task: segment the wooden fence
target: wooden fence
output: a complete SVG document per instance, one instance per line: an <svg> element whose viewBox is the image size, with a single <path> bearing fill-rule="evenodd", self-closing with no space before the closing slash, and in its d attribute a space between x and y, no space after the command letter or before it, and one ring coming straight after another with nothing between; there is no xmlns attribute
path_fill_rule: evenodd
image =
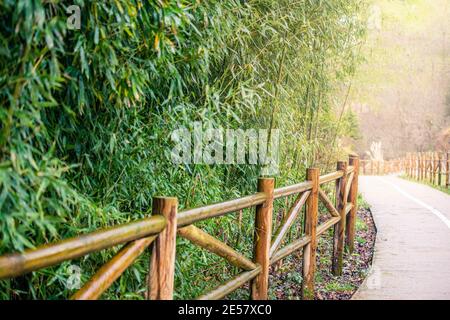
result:
<svg viewBox="0 0 450 320"><path fill-rule="evenodd" d="M241 273L224 284L201 296L197 299L220 299L250 281L250 298L257 300L268 299L269 266L302 249L303 270L302 293L304 299L312 299L314 295L314 276L316 268L316 253L318 238L332 227L334 231L332 270L335 275L340 275L342 271L344 244L348 246L349 252L353 251L357 205L359 162L357 157L351 156L348 163L343 161L337 163L337 171L320 176L318 168L307 169L307 181L279 188L274 188L274 178L262 178L258 180L257 193L237 199L178 212L178 198L166 197L154 197L152 207L152 216L130 223L101 230L66 240L17 253L0 256L0 279L16 277L30 272L115 246L124 244L123 248L108 262L79 290L73 295L71 299L98 299L147 247L152 250L148 280L148 299L173 299L175 265L176 237L180 236L205 249L225 259L231 264L242 269ZM254 254L251 260L216 238L198 228L194 224L204 220L232 213L255 206ZM292 196L296 197L293 204L277 228L272 230L273 201L284 197ZM299 238L288 244L284 243L289 230L302 210L302 206L306 206L304 232ZM331 182L335 182L335 205L323 190L323 185ZM329 212L330 217L318 225L319 200Z"/></svg>
<svg viewBox="0 0 450 320"><path fill-rule="evenodd" d="M403 159L386 160L364 160L360 159L360 175L383 175L402 172L404 168L405 163L404 163Z"/></svg>
<svg viewBox="0 0 450 320"><path fill-rule="evenodd" d="M408 153L403 160L406 174L409 177L421 181L425 181L438 186L444 186L448 188L450 184L450 152L442 153L444 152L418 152L414 153Z"/></svg>

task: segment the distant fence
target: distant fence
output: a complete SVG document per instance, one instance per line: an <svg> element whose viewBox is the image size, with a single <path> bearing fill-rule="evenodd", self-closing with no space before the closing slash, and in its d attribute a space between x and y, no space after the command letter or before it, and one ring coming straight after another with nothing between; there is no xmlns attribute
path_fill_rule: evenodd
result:
<svg viewBox="0 0 450 320"><path fill-rule="evenodd" d="M125 244L123 248L108 262L79 290L73 295L71 299L98 299L127 268L150 246L152 250L148 280L148 299L173 299L175 264L176 240L177 235L189 240L193 243L225 259L231 264L243 270L240 274L209 292L199 297L199 299L220 299L250 281L250 297L255 300L268 299L269 266L299 250L303 251L303 271L302 292L304 300L314 298L314 276L316 268L316 253L318 238L330 228L334 228L332 271L336 276L342 273L344 246L345 242L350 252L353 250L357 204L359 161L357 157L350 157L349 163L342 161L337 163L337 171L321 176L317 168L307 169L307 181L292 185L274 189L274 178L260 178L258 182L257 193L233 200L178 212L178 199L171 197L154 197L152 207L152 216L138 221L86 234L56 243L46 245L20 253L5 255L0 257L0 279L16 277L30 272L118 245ZM232 213L255 206L255 226L253 243L254 251L252 260L211 235L194 226L196 222ZM273 200L291 196L296 196L295 201L276 229L272 227L273 219ZM301 236L292 242L283 246L288 231L302 211L305 204L304 230ZM335 181L335 203L323 192L322 185ZM332 217L318 225L319 199Z"/></svg>
<svg viewBox="0 0 450 320"><path fill-rule="evenodd" d="M383 161L371 160L360 160L360 175L382 175L396 173L402 173L411 178L420 181L425 181L438 186L444 186L448 188L450 184L450 152L417 152L413 153L407 153L405 157L397 159Z"/></svg>
<svg viewBox="0 0 450 320"><path fill-rule="evenodd" d="M400 159L388 160L364 160L360 159L360 174L365 175L382 175L396 173L403 171L404 166L404 162Z"/></svg>
<svg viewBox="0 0 450 320"><path fill-rule="evenodd" d="M408 153L403 160L406 174L408 177L421 181L425 181L438 186L444 186L448 188L450 184L450 152L442 153L444 152L419 152L415 153Z"/></svg>

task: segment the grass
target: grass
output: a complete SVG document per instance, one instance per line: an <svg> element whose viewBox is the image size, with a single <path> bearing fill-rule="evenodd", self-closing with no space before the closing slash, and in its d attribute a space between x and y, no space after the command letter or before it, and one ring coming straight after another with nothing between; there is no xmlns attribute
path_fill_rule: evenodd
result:
<svg viewBox="0 0 450 320"><path fill-rule="evenodd" d="M364 198L360 192L357 199L358 205L359 208L370 209L370 205Z"/></svg>
<svg viewBox="0 0 450 320"><path fill-rule="evenodd" d="M354 290L355 287L351 284L347 283L343 283L339 282L335 281L337 282L332 282L328 283L324 286L327 291L340 292L350 291Z"/></svg>
<svg viewBox="0 0 450 320"><path fill-rule="evenodd" d="M414 182L429 186L440 191L450 195L450 188L447 188L447 187L434 184L429 181L419 180L417 180L405 175L401 175L400 178L413 182ZM444 181L444 177L442 180Z"/></svg>
<svg viewBox="0 0 450 320"><path fill-rule="evenodd" d="M368 228L367 224L362 219L358 217L357 218L355 224L356 231L366 231Z"/></svg>

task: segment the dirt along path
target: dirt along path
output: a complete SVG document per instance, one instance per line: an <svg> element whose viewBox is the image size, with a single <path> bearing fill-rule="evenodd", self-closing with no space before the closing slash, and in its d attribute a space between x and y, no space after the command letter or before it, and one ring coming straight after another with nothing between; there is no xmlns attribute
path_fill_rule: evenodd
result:
<svg viewBox="0 0 450 320"><path fill-rule="evenodd" d="M370 177L360 177L360 189L365 199L371 206L373 216L377 229L377 236L372 268L367 278L352 299L450 299L450 196L442 192L421 184L408 181L394 176Z"/></svg>

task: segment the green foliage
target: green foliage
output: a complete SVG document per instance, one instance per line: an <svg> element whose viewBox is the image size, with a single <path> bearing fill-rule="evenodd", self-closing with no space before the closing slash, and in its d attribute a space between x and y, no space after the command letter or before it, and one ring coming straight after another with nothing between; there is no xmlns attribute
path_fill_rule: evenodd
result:
<svg viewBox="0 0 450 320"><path fill-rule="evenodd" d="M365 199L361 193L358 193L358 195L357 202L359 207L362 208L366 209L370 209L370 205Z"/></svg>
<svg viewBox="0 0 450 320"><path fill-rule="evenodd" d="M350 291L354 290L354 286L352 284L348 284L342 283L335 281L337 282L331 282L326 284L325 289L325 290L335 292L341 292Z"/></svg>
<svg viewBox="0 0 450 320"><path fill-rule="evenodd" d="M369 228L368 227L364 220L358 217L357 218L355 224L356 230L359 231L365 231Z"/></svg>
<svg viewBox="0 0 450 320"><path fill-rule="evenodd" d="M81 8L82 30L67 30L66 1L2 0L0 4L0 100L0 254L16 251L116 224L124 223L148 215L153 194L178 196L182 208L214 202L254 192L260 167L248 165L174 165L169 156L172 145L170 135L173 130L200 120L206 126L234 128L280 128L282 137L279 186L303 180L306 167L315 164L324 167L331 163L321 155L327 153L329 161L339 155L329 151L338 136L347 135L347 125L340 126L334 107L342 94L341 82L351 76L358 58L357 46L364 32L358 17L362 0L300 1L294 2L286 0L164 1L117 0L113 1L73 0ZM65 298L74 292L65 288L70 264L80 265L84 282L116 252L117 248L39 271L15 280L0 281L0 297L5 299L28 298ZM176 298L194 297L237 271L230 268L220 259L180 240L177 255ZM246 212L240 229L232 216L204 222L201 228L229 242L240 233L236 247L250 256L252 233L252 212ZM124 274L103 297L108 298L139 299L143 297L148 257L146 253Z"/></svg>

